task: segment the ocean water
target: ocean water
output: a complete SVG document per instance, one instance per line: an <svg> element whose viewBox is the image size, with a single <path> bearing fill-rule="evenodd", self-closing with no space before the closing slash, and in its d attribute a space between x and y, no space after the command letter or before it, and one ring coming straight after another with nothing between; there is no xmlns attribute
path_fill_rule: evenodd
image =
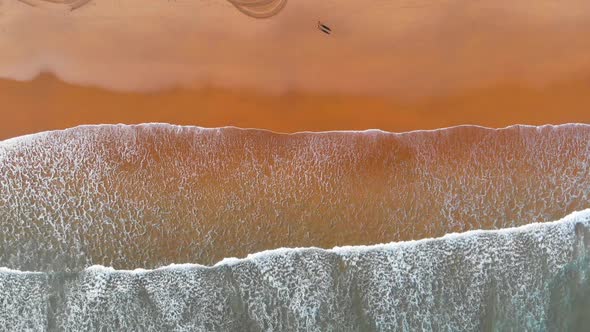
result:
<svg viewBox="0 0 590 332"><path fill-rule="evenodd" d="M590 210L584 210L552 223L535 224L495 231L475 231L432 239L371 246L355 246L325 250L316 248L280 249L251 255L244 259L227 259L211 267L196 265L178 265L152 270L119 271L96 265L78 272L22 272L5 269L0 271L0 324L1 330L112 331L130 330L139 331L582 331L590 325L590 264Z"/></svg>
<svg viewBox="0 0 590 332"><path fill-rule="evenodd" d="M153 124L136 126L87 126L0 141L0 331L513 331L585 331L590 323L590 220L588 159L590 155L590 125L515 126L497 130L471 126L396 134L378 131L281 134L266 131L231 128L208 129Z"/></svg>
<svg viewBox="0 0 590 332"><path fill-rule="evenodd" d="M111 266L118 269L153 268L176 263L213 264L227 257L243 257L250 253L282 247L312 247L329 248L346 245L365 245L434 237L477 229L497 229L558 219L572 212L589 208L590 178L590 125L535 126L517 126L496 130L470 126L396 134L378 131L277 134L268 131L227 128L209 129L150 124L137 126L87 126L61 131L43 133L0 142L0 257L0 266L12 269L35 271L78 271L92 265Z"/></svg>

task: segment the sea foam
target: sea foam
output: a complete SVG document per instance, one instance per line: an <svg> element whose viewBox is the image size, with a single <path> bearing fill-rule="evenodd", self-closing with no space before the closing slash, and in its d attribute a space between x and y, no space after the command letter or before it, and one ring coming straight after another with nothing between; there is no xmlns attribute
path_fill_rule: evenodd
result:
<svg viewBox="0 0 590 332"><path fill-rule="evenodd" d="M493 231L476 231L424 240L368 246L335 248L329 251L317 248L278 249L250 255L246 258L221 262L211 267L196 265L169 266L152 270L123 271L97 266L74 273L25 273L3 269L0 274L0 329L18 328L33 330L134 330L151 331L174 330L209 331L347 331L430 330L453 331L504 330L579 330L589 323L587 313L590 309L583 299L590 295L589 264L590 236L590 209L569 215L558 221Z"/></svg>
<svg viewBox="0 0 590 332"><path fill-rule="evenodd" d="M75 272L96 264L122 269L149 269L171 264L194 263L210 265L227 257L238 257L280 247L311 247L328 248L347 245L368 245L434 237L477 229L497 229L554 220L574 211L590 208L590 125L532 126L514 126L498 130L469 126L397 134L380 131L281 134L253 129L184 127L161 124L147 124L135 126L118 125L84 126L66 130L42 133L0 142L0 265L18 270Z"/></svg>

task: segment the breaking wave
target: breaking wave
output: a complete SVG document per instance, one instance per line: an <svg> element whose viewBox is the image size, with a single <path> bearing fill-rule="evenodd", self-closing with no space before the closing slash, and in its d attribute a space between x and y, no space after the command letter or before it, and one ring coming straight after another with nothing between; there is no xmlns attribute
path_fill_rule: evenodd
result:
<svg viewBox="0 0 590 332"><path fill-rule="evenodd" d="M227 259L211 267L196 265L171 266L154 270L119 271L94 265L80 272L22 272L5 269L0 271L0 327L4 330L94 330L107 331L130 330L153 331L173 330L194 331L344 331L436 330L440 331L523 330L580 330L588 326L590 307L589 255L590 243L590 210L583 210L558 221L493 231L476 231L445 236L441 238L363 247L348 247L325 250L315 248L274 250L249 256L245 259Z"/></svg>

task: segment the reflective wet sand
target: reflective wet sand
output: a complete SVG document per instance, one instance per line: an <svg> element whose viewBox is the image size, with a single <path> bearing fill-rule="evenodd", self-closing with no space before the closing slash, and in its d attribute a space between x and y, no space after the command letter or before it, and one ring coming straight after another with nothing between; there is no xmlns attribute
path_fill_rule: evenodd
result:
<svg viewBox="0 0 590 332"><path fill-rule="evenodd" d="M558 83L543 89L514 85L501 85L484 89L465 90L460 93L409 100L400 100L393 97L306 94L297 92L275 95L253 91L209 88L204 90L179 89L148 93L124 93L95 88L75 86L61 82L47 74L31 82L0 81L0 117L6 121L0 121L0 139L48 130L63 129L82 124L163 122L185 125L197 125L206 127L233 126L248 128L260 128L283 132L341 130L345 129L360 130L375 128L397 132L424 129L433 129L464 124L474 124L492 127L503 127L518 123L539 125L578 122L590 123L590 82L586 80L575 80Z"/></svg>

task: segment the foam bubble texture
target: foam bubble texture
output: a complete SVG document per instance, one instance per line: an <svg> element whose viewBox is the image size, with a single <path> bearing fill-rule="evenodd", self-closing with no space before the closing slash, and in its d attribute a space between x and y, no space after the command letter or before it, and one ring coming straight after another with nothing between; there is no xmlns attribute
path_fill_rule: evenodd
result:
<svg viewBox="0 0 590 332"><path fill-rule="evenodd" d="M396 134L377 131L309 133L283 135L264 131L229 128L210 129L149 124L138 126L88 126L18 138L0 143L0 266L23 270L46 271L76 271L97 264L123 269L150 268L176 263L211 264L225 258L281 247L324 247L371 244L439 236L476 229L495 229L556 219L573 211L589 208L590 180L590 126L572 125L538 127L516 126L498 130L467 126L431 131Z"/></svg>
<svg viewBox="0 0 590 332"><path fill-rule="evenodd" d="M324 250L315 248L284 249L252 255L245 259L225 261L212 267L193 265L174 266L152 270L121 271L97 266L75 273L26 273L4 270L0 272L0 328L19 327L32 330L171 331L415 331L423 330L452 331L510 330L521 331L556 330L579 330L588 324L590 285L589 275L590 231L590 211L586 210L553 223L537 224L499 231L482 231L411 242L362 247L352 247Z"/></svg>

